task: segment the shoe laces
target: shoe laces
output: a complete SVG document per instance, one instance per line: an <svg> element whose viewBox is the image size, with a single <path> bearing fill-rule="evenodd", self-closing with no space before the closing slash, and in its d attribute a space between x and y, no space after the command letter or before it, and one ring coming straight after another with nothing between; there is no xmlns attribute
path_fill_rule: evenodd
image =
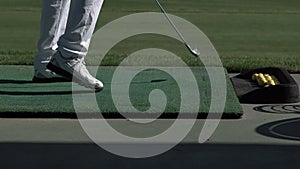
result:
<svg viewBox="0 0 300 169"><path fill-rule="evenodd" d="M90 79L96 79L92 76L91 75L86 66L86 62L85 62L84 58L77 58L78 64L81 64L80 68L81 66L81 71L83 71L86 76Z"/></svg>

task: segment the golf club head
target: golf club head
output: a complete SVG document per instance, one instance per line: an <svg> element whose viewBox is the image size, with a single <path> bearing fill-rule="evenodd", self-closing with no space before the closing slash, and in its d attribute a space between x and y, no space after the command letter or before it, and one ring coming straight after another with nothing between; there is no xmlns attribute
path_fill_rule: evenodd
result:
<svg viewBox="0 0 300 169"><path fill-rule="evenodd" d="M199 57L200 55L200 51L196 48L191 51L191 52L194 56Z"/></svg>
<svg viewBox="0 0 300 169"><path fill-rule="evenodd" d="M185 46L189 49L190 53L194 55L195 57L199 57L200 56L200 52L197 48L193 49L189 46L191 45L185 44Z"/></svg>

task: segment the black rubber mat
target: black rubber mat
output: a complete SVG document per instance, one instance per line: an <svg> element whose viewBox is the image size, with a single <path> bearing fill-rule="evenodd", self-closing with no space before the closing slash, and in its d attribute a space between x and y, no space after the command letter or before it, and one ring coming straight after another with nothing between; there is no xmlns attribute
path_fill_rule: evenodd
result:
<svg viewBox="0 0 300 169"><path fill-rule="evenodd" d="M284 69L280 68L258 68L260 69L255 69L238 75L232 78L231 79L236 93L241 103L251 103L262 104L283 103L292 103L299 102L299 88L296 82L289 73L289 72ZM269 74L275 76L278 80L280 84L275 85L266 87L258 85L259 84L251 79L254 73L258 73Z"/></svg>

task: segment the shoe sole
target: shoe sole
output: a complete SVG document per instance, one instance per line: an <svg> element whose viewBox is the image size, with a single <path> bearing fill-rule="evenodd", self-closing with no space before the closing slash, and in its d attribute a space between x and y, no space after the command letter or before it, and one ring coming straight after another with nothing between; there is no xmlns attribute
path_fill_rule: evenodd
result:
<svg viewBox="0 0 300 169"><path fill-rule="evenodd" d="M77 78L70 73L54 65L50 62L46 67L50 70L56 73L57 74L67 78L69 81L73 81L85 87L95 90L95 92L99 92L102 91L103 88L102 87L100 88L95 88L94 86L92 87L87 85L83 83L82 82L82 81Z"/></svg>

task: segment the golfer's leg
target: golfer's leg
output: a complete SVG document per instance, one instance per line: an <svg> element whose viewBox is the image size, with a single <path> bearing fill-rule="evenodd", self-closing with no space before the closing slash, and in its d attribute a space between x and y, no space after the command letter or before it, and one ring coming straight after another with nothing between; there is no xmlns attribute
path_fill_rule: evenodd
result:
<svg viewBox="0 0 300 169"><path fill-rule="evenodd" d="M57 49L58 47L57 43L59 39L65 32L67 21L69 13L70 6L71 0L62 0L62 7L60 12L61 12L59 19L58 28L56 30L56 34L55 32L54 38L52 42L52 44L54 44L55 45L51 48L53 49Z"/></svg>
<svg viewBox="0 0 300 169"><path fill-rule="evenodd" d="M60 36L64 33L66 26L67 19L69 11L70 4L70 0L43 0L42 5L42 11L40 29L40 38L38 44L38 53L34 60L35 72L35 77L42 78L50 78L55 75L46 69L46 66L57 47L57 42Z"/></svg>
<svg viewBox="0 0 300 169"><path fill-rule="evenodd" d="M72 0L66 29L65 34L59 39L58 44L58 52L55 53L47 67L48 68L56 73L61 75L81 85L96 91L101 91L104 86L102 82L91 75L85 65L84 61L84 57L87 54L91 38L96 25L100 10L103 4L103 0Z"/></svg>
<svg viewBox="0 0 300 169"><path fill-rule="evenodd" d="M99 14L103 4L103 0L73 0L71 3L70 11L66 29L65 34L60 38L58 42L59 50L64 57L69 57L86 56L87 54L91 38L94 31Z"/></svg>

